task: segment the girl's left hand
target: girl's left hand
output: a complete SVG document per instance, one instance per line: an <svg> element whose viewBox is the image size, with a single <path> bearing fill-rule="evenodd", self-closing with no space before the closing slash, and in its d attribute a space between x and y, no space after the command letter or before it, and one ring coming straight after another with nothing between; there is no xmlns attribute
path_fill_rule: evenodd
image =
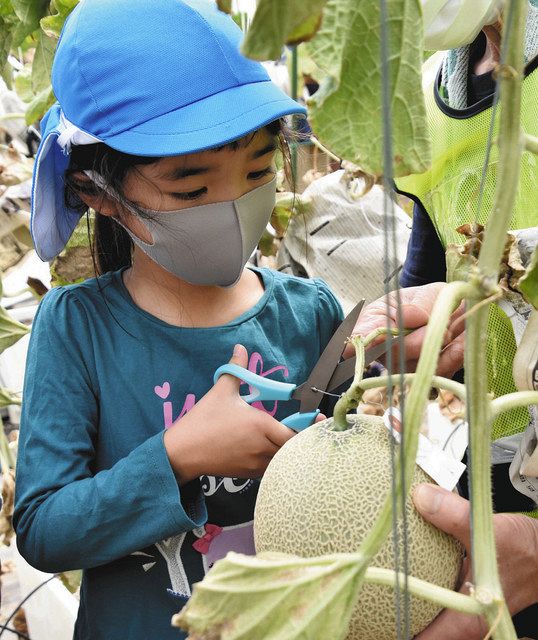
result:
<svg viewBox="0 0 538 640"><path fill-rule="evenodd" d="M414 330L404 338L405 347L406 371L411 372L415 371L420 354L428 321L436 299L440 292L447 284L439 282L417 287L404 288L400 290L401 309L404 328ZM446 333L436 373L441 376L452 377L463 365L464 343L464 321L458 321L463 312L463 304L452 314L450 323ZM398 327L398 300L395 292L390 292L387 306L385 295L367 305L362 312L352 334L359 334L366 336L377 328L386 326L388 317L392 327ZM354 354L353 345L347 344L343 354L344 359L350 357ZM393 350L393 362L398 363L398 349L396 345ZM386 337L382 335L373 344L381 343Z"/></svg>
<svg viewBox="0 0 538 640"><path fill-rule="evenodd" d="M493 515L500 578L504 594L509 610L512 615L538 602L538 520L523 515L503 513ZM469 502L463 498L436 485L422 484L415 488L413 498L416 508L425 519L435 526L458 539L466 549L467 554L462 567L461 593L469 593L468 583L472 581L470 559L470 535ZM415 640L481 640L487 635L488 627L482 617L460 613L446 608Z"/></svg>

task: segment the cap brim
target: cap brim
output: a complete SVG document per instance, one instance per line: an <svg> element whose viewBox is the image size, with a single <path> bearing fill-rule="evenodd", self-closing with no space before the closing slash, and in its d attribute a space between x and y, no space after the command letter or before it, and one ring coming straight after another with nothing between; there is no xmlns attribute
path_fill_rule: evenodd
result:
<svg viewBox="0 0 538 640"><path fill-rule="evenodd" d="M106 144L120 151L136 155L155 156L171 156L196 152L226 144L262 127L269 123L286 115L297 114L306 115L306 109L283 92L271 81L263 81L244 85L236 86L192 104L157 117L127 131L102 139ZM233 117L230 118L231 106L233 104Z"/></svg>
<svg viewBox="0 0 538 640"><path fill-rule="evenodd" d="M42 140L36 155L33 174L31 202L31 220L30 227L35 249L41 260L48 261L56 257L64 247L81 217L81 213L66 206L64 195L65 184L64 176L69 164L69 158L57 143L57 139L60 134L58 130L61 108L56 103L47 113L41 123Z"/></svg>

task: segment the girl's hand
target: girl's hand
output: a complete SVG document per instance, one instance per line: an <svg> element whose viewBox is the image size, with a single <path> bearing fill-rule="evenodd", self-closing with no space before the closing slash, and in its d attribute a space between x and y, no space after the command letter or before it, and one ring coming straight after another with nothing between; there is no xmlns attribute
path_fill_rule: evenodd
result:
<svg viewBox="0 0 538 640"><path fill-rule="evenodd" d="M270 461L282 445L294 435L294 431L283 425L268 414L247 404L239 395L240 381L236 377L225 374L217 382L188 413L174 423L164 435L164 443L172 466L181 484L203 475L244 478L261 477ZM247 350L241 345L236 345L230 362L246 368L248 362ZM326 418L318 415L318 420Z"/></svg>
<svg viewBox="0 0 538 640"><path fill-rule="evenodd" d="M507 605L512 615L538 602L538 521L526 516L517 514L495 514L494 519L495 535L500 576ZM435 485L423 484L414 489L413 498L416 507L423 517L435 526L458 539L464 546L467 552L462 569L461 593L469 593L468 583L472 581L470 561L470 535L469 502L455 494ZM488 627L482 617L460 613L446 608L422 633L417 636L415 640L481 640L488 633Z"/></svg>
<svg viewBox="0 0 538 640"><path fill-rule="evenodd" d="M414 330L404 340L405 347L406 371L411 373L415 370L421 350L428 321L435 301L445 283L433 283L423 286L400 289L401 310L404 328ZM464 340L464 322L457 319L463 314L463 304L452 315L451 319L445 338L437 369L437 375L450 377L463 366ZM398 327L398 308L396 292L390 292L387 306L385 295L365 307L352 333L366 336L377 328L387 326L387 316L392 327ZM344 358L351 357L354 353L353 345L348 344L343 354ZM398 357L398 349L396 345L393 350L393 362L397 369ZM386 338L383 334L372 344L377 344Z"/></svg>

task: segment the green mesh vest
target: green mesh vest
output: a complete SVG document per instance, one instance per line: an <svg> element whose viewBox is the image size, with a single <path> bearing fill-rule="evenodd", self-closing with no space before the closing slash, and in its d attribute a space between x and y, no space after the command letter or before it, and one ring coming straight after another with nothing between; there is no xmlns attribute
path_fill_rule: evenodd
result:
<svg viewBox="0 0 538 640"><path fill-rule="evenodd" d="M471 108L457 111L446 106L437 93L437 70L440 64L440 55L436 55L426 62L424 70L426 106L432 149L432 166L427 172L409 176L397 180L398 189L421 202L431 219L443 246L452 243L462 244L465 239L455 230L459 226L472 220L485 224L493 203L499 149L493 145L486 177L481 210L477 211L479 191L492 112L491 100L486 98ZM487 372L490 391L498 396L516 391L512 375L512 362L517 348L511 324L506 315L497 306L492 306L489 317L487 355ZM510 225L512 230L538 226L538 157L526 151L521 159L521 173L519 190ZM527 66L522 95L522 127L529 134L538 136L538 59ZM492 436L494 440L523 431L530 419L526 409L518 409L506 413L494 422ZM497 109L494 137L498 128L499 109Z"/></svg>

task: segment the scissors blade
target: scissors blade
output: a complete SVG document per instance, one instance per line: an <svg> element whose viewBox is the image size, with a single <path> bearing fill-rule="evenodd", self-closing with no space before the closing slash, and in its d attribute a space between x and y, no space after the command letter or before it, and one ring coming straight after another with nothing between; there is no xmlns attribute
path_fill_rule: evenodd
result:
<svg viewBox="0 0 538 640"><path fill-rule="evenodd" d="M356 358L352 357L339 364L327 384L326 391L332 391L336 389L346 382L354 377L354 373ZM386 340L375 346L370 347L365 350L365 366L367 366L387 352L389 347ZM392 344L393 340L389 342Z"/></svg>
<svg viewBox="0 0 538 640"><path fill-rule="evenodd" d="M301 402L300 409L300 413L307 413L311 412L317 408L321 401L323 396L319 391L313 391L312 388L323 390L327 389L327 384L333 375L342 353L344 349L344 343L347 337L349 337L355 325L362 310L365 301L363 298L352 310L342 322L333 335L313 369L307 381L298 387L291 397L299 398Z"/></svg>

